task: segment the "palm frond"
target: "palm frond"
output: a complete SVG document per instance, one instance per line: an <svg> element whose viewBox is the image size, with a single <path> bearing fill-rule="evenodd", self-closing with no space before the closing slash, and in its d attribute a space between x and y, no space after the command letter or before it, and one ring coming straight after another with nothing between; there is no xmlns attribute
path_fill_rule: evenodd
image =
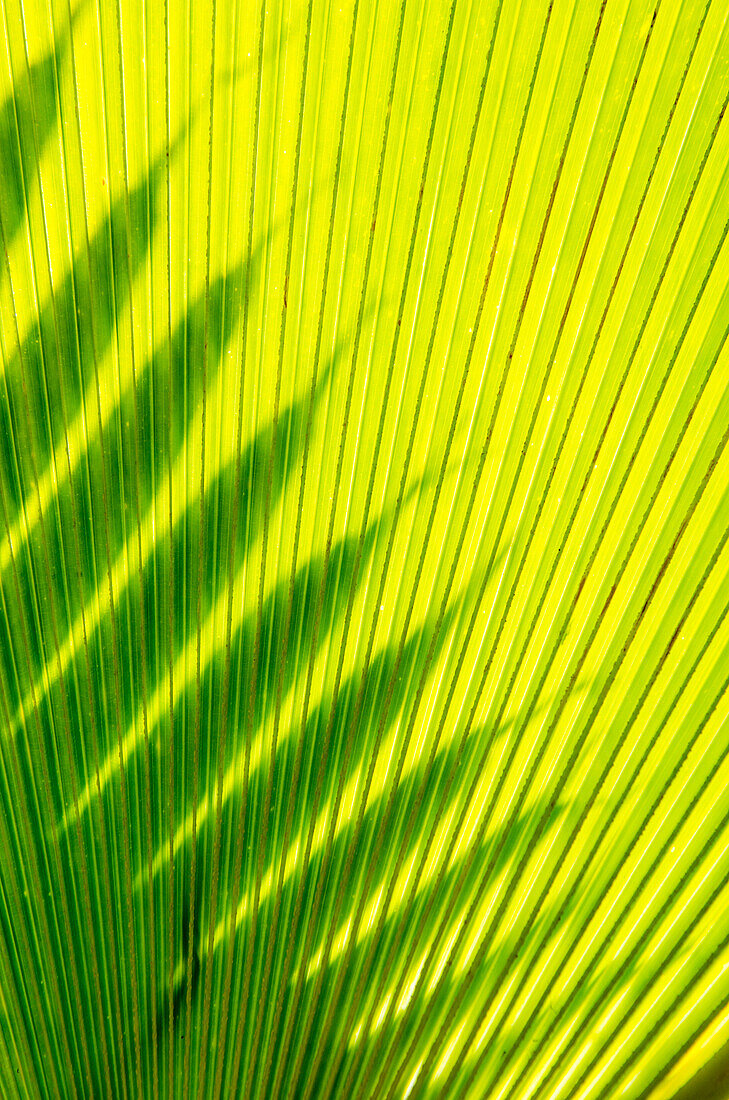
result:
<svg viewBox="0 0 729 1100"><path fill-rule="evenodd" d="M729 11L719 0L484 0L139 3L134 0L2 0L0 108L0 1091L3 1097L393 1099L432 1096L530 1100L718 1098L726 1091L729 717L729 351Z"/></svg>

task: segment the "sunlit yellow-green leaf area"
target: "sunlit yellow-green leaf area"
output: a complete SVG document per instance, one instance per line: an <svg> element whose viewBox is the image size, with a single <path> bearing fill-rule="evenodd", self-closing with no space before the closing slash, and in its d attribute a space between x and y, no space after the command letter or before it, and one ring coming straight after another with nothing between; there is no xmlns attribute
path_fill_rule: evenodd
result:
<svg viewBox="0 0 729 1100"><path fill-rule="evenodd" d="M0 0L0 1098L55 1100L723 1100L729 1093L729 13L726 0Z"/></svg>

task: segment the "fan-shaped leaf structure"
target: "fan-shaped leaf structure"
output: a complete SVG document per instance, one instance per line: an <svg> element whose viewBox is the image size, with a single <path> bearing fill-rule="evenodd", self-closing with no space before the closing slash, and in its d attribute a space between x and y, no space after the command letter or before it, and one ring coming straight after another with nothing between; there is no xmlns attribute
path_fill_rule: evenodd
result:
<svg viewBox="0 0 729 1100"><path fill-rule="evenodd" d="M185 1098L596 1100L722 1097L728 1073L729 557L729 7L721 0L165 0L2 0L0 67L0 1093L1 1097Z"/></svg>

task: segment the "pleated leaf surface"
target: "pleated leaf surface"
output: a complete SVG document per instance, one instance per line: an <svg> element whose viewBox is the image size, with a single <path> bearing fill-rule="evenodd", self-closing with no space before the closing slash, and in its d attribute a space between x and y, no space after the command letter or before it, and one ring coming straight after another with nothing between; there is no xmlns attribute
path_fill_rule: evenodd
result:
<svg viewBox="0 0 729 1100"><path fill-rule="evenodd" d="M1 1097L360 1098L720 1099L729 1071L729 802L729 348L729 8L720 0L72 0L2 0L0 63L0 1093Z"/></svg>

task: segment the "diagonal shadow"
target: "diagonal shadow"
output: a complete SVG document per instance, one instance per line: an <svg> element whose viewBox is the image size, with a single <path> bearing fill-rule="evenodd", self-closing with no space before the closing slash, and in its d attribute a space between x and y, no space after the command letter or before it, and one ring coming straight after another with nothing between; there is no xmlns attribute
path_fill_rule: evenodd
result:
<svg viewBox="0 0 729 1100"><path fill-rule="evenodd" d="M6 246L10 245L25 223L26 213L26 190L39 173L39 159L57 130L58 120L58 102L56 88L56 72L70 52L71 36L82 9L78 5L71 15L70 25L55 39L55 48L25 68L23 72L13 77L12 88L0 105L0 217L6 236Z"/></svg>

